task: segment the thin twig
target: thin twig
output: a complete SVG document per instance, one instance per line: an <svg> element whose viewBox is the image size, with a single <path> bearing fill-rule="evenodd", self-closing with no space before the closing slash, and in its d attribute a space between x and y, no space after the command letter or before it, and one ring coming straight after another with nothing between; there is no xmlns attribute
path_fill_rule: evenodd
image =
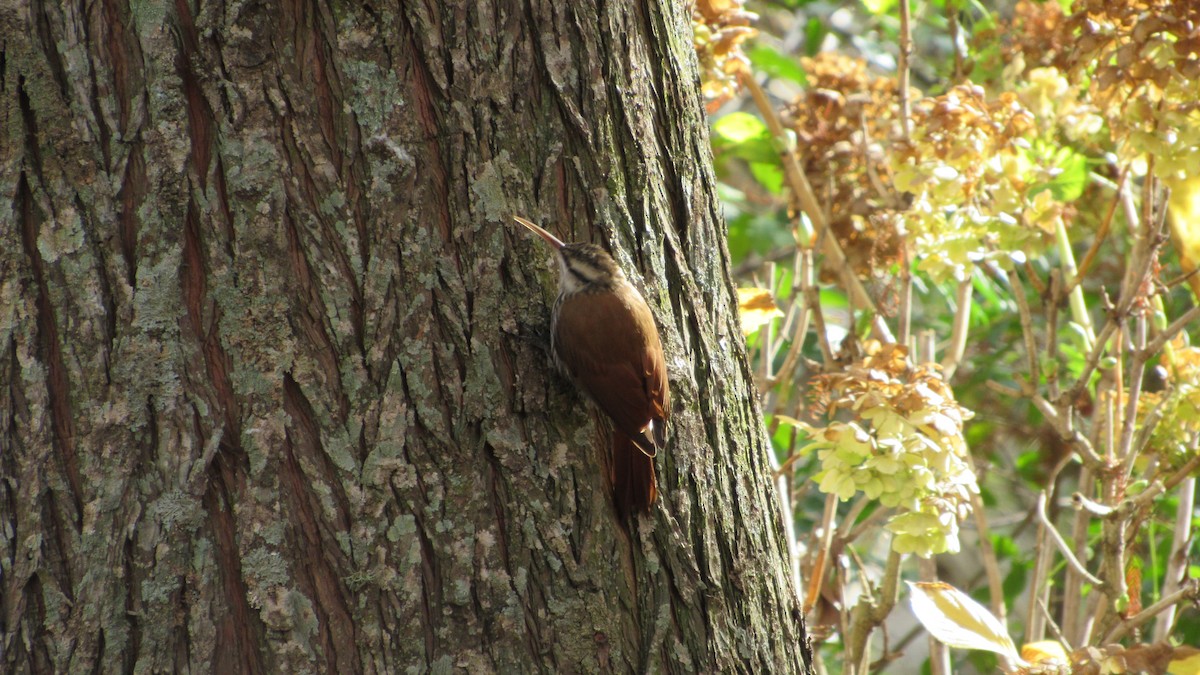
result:
<svg viewBox="0 0 1200 675"><path fill-rule="evenodd" d="M1137 315L1134 324L1134 345L1129 372L1129 390L1126 396L1126 407L1123 418L1120 440L1118 446L1118 454L1122 462L1122 475L1130 476L1133 470L1133 464L1138 455L1133 446L1134 433L1138 407L1141 394L1146 362L1144 347L1148 328L1146 315L1143 311Z"/></svg>
<svg viewBox="0 0 1200 675"><path fill-rule="evenodd" d="M1074 289L1087 274L1102 244L1107 239L1116 210L1121 201L1118 194L1113 200L1098 230L1092 243L1079 266L1075 279L1071 281L1067 290L1068 295ZM1129 171L1122 170L1118 179L1117 189L1122 190Z"/></svg>
<svg viewBox="0 0 1200 675"><path fill-rule="evenodd" d="M854 542L865 532L874 527L878 521L882 520L893 513L892 509L886 508L878 508L860 522L856 524L843 539L845 542Z"/></svg>
<svg viewBox="0 0 1200 675"><path fill-rule="evenodd" d="M1195 600L1200 597L1200 585L1194 580L1189 580L1185 585L1169 595L1165 595L1158 601L1145 608L1135 615L1117 624L1104 638L1101 644L1111 644L1122 638L1130 632L1153 618L1160 613L1178 604L1184 600Z"/></svg>
<svg viewBox="0 0 1200 675"><path fill-rule="evenodd" d="M1111 390L1106 390L1101 398L1104 404L1105 415L1103 419L1105 459L1109 466L1115 465L1116 454L1115 450L1114 429L1118 421L1116 417L1116 400L1120 397L1118 391L1115 396ZM1119 372L1114 379L1118 385L1122 383ZM1112 481L1107 481L1106 486L1115 487ZM1117 359L1118 367L1121 361Z"/></svg>
<svg viewBox="0 0 1200 675"><path fill-rule="evenodd" d="M1153 220L1153 215L1155 212L1156 201L1154 197L1156 189L1159 185L1159 181L1156 173L1156 155L1150 152L1147 157L1147 162L1146 173L1143 179L1142 208L1142 222L1147 224L1147 228Z"/></svg>
<svg viewBox="0 0 1200 675"><path fill-rule="evenodd" d="M1170 290L1183 283L1200 273L1200 267L1186 272L1166 281L1161 282L1161 284L1165 289Z"/></svg>
<svg viewBox="0 0 1200 675"><path fill-rule="evenodd" d="M834 529L833 522L836 515L836 507L838 500L836 494L828 494L826 499L822 522L822 537L818 547L817 558L812 571L802 612L807 615L815 605L825 573L825 569L828 565L828 556L830 552Z"/></svg>
<svg viewBox="0 0 1200 675"><path fill-rule="evenodd" d="M970 492L970 499L977 530L981 554L988 582L991 610L1002 625L1007 623L1007 609L1004 598L1003 585L995 550L990 538L990 531L982 497L978 492ZM978 477L978 472L972 455L968 452L966 460L973 474ZM1011 672L1012 664L1004 663L1005 672ZM1008 657L1001 656L1004 661Z"/></svg>
<svg viewBox="0 0 1200 675"><path fill-rule="evenodd" d="M774 109L767 95L758 83L753 73L744 69L741 74L741 83L751 95L771 134L778 146L785 175L802 208L818 232L825 230L828 224L823 211L820 207L811 186L798 161L795 153L788 148L786 130Z"/></svg>
<svg viewBox="0 0 1200 675"><path fill-rule="evenodd" d="M1080 645L1090 644L1097 625L1097 621L1103 617L1108 607L1109 603L1107 595L1102 592L1088 593L1087 600L1087 605L1084 613L1080 636L1076 643Z"/></svg>
<svg viewBox="0 0 1200 675"><path fill-rule="evenodd" d="M869 662L867 646L873 629L884 621L894 606L898 597L899 572L901 557L895 550L891 548L884 572L883 584L876 598L870 593L864 591L855 606L851 611L849 631L845 633L847 649L846 660L857 668L857 672L863 672L861 664Z"/></svg>
<svg viewBox="0 0 1200 675"><path fill-rule="evenodd" d="M1037 612L1037 600L1044 601L1049 589L1048 579L1050 575L1051 559L1051 548L1047 545L1048 533L1044 523L1038 521L1037 533L1034 548L1034 559L1033 572L1029 583L1030 595L1030 601L1026 609L1025 639L1028 643L1043 639L1045 629L1045 623L1041 614Z"/></svg>
<svg viewBox="0 0 1200 675"><path fill-rule="evenodd" d="M954 62L953 78L956 83L964 81L964 44L961 28L958 17L958 4L952 0L947 0L945 7L947 15L948 31L953 46Z"/></svg>
<svg viewBox="0 0 1200 675"><path fill-rule="evenodd" d="M1181 331L1200 318L1200 304L1190 309L1170 324L1150 342L1146 346L1143 351L1147 358L1157 354Z"/></svg>
<svg viewBox="0 0 1200 675"><path fill-rule="evenodd" d="M766 390L773 378L772 367L774 360L773 347L775 322L773 319L765 322L759 330L760 342L760 355L762 368L761 379L758 384L761 390ZM779 277L776 272L776 263L772 263L767 266L768 281L766 288L769 292L772 299L778 296L776 285Z"/></svg>
<svg viewBox="0 0 1200 675"><path fill-rule="evenodd" d="M1078 399L1090 385L1090 379L1104 353L1107 351L1106 344L1117 328L1117 323L1110 318L1105 324L1092 347L1085 362L1083 370L1073 386L1064 394L1066 398L1066 404L1072 403Z"/></svg>
<svg viewBox="0 0 1200 675"><path fill-rule="evenodd" d="M1020 398L1024 396L1024 392L1020 390L989 379L985 384L986 387L1001 394L1014 398Z"/></svg>
<svg viewBox="0 0 1200 675"><path fill-rule="evenodd" d="M928 638L930 670L931 675L947 675L951 672L948 647L930 633ZM918 563L918 573L921 581L929 583L938 581L937 564L933 558L919 558Z"/></svg>
<svg viewBox="0 0 1200 675"><path fill-rule="evenodd" d="M910 9L908 0L901 0L900 5L900 26L898 64L898 93L899 97L902 138L907 142L911 136L911 103L909 97L910 71L909 62L912 52L912 40L910 20Z"/></svg>
<svg viewBox="0 0 1200 675"><path fill-rule="evenodd" d="M834 359L833 351L829 343L827 329L821 307L818 290L815 286L811 286L804 290L805 299L817 334L818 345L822 354L824 370L828 371L833 367Z"/></svg>
<svg viewBox="0 0 1200 675"><path fill-rule="evenodd" d="M1172 543L1164 574L1165 582L1162 590L1163 596L1168 596L1178 591L1188 569L1188 558L1185 551L1191 540L1193 513L1195 502L1195 477L1189 476L1184 482L1180 491ZM1168 638L1175 620L1176 606L1172 605L1157 617L1154 634L1157 639L1164 640Z"/></svg>
<svg viewBox="0 0 1200 675"><path fill-rule="evenodd" d="M1045 510L1046 497L1044 492L1040 492L1038 498L1036 507L1039 520L1070 566L1086 580L1100 589L1106 586L1105 582L1091 574L1078 560L1071 549L1050 521Z"/></svg>
<svg viewBox="0 0 1200 675"><path fill-rule="evenodd" d="M1129 590L1125 573L1130 518L1126 517L1111 517L1100 520L1099 573L1104 580L1106 593L1114 598L1125 598ZM1098 400L1102 402L1103 422L1106 450L1106 465L1115 468L1115 452L1113 446L1114 429L1118 422L1116 415L1117 406L1113 388L1098 393ZM1100 497L1103 504L1117 504L1119 487L1113 471L1100 472ZM1118 614L1112 613L1097 622L1097 632L1104 633L1110 623L1119 620ZM1114 341L1120 343L1122 337L1118 334ZM1122 382L1118 373L1116 383Z"/></svg>
<svg viewBox="0 0 1200 675"><path fill-rule="evenodd" d="M1158 401L1145 416L1140 425L1140 430L1133 446L1133 451L1140 454L1146 449L1158 424L1161 420L1166 405L1170 400L1173 389L1169 388L1162 392Z"/></svg>
<svg viewBox="0 0 1200 675"><path fill-rule="evenodd" d="M1128 508L1132 510L1143 508L1160 495L1171 490L1177 485L1189 477L1191 473L1200 467L1200 453L1193 456L1177 470L1165 481L1154 480L1147 489L1130 499Z"/></svg>
<svg viewBox="0 0 1200 675"><path fill-rule="evenodd" d="M861 495L854 503L840 523L835 536L843 542L847 542L852 540L847 539L849 533L855 528L857 520L861 513L873 502L864 495ZM880 508L871 514L889 511L885 508Z"/></svg>
<svg viewBox="0 0 1200 675"><path fill-rule="evenodd" d="M861 154L862 162L869 180L875 192L888 208L901 209L900 201L894 191L888 189L884 184L876 168L876 164L872 159L870 150L872 138L867 122L865 106L859 116L860 137L861 141L859 148Z"/></svg>
<svg viewBox="0 0 1200 675"><path fill-rule="evenodd" d="M1040 380L1040 371L1037 356L1036 340L1033 333L1031 316L1028 302L1024 294L1024 289L1014 269L1009 269L1007 275L1013 296L1017 303L1024 342L1030 379L1028 386L1035 387Z"/></svg>
<svg viewBox="0 0 1200 675"><path fill-rule="evenodd" d="M900 279L901 288L900 293L900 306L898 316L900 322L897 339L899 344L908 347L911 331L912 297L913 286L910 256L907 234L901 246Z"/></svg>
<svg viewBox="0 0 1200 675"><path fill-rule="evenodd" d="M1066 644L1083 644L1082 637L1084 630L1085 617L1082 611L1084 596L1083 591L1084 579L1071 567L1067 567L1064 585L1064 595L1062 612L1064 633L1067 639ZM1090 519L1088 513L1081 510L1074 514L1072 529L1072 536L1077 557L1085 557L1088 549L1087 532ZM1078 482L1081 490L1092 485L1092 470L1085 465L1080 471Z"/></svg>
<svg viewBox="0 0 1200 675"><path fill-rule="evenodd" d="M918 337L917 347L915 351L915 362L919 364L934 363L936 354L936 332L932 329L922 330Z"/></svg>
<svg viewBox="0 0 1200 675"><path fill-rule="evenodd" d="M1157 219L1153 221L1147 218L1139 222L1139 217L1130 186L1126 183L1120 193L1126 218L1129 223L1134 242L1122 282L1120 295L1115 312L1116 317L1125 316L1130 310L1134 303L1145 296L1147 284L1143 284L1152 273L1153 263L1158 251L1168 239L1163 233L1166 224L1165 217L1166 209L1161 209ZM1153 182L1152 163L1145 179L1146 190ZM1154 212L1147 206L1148 214Z"/></svg>
<svg viewBox="0 0 1200 675"><path fill-rule="evenodd" d="M743 85L750 93L772 136L778 145L785 176L802 209L819 235L828 232L828 223L808 180L799 163L796 154L787 146L787 134L767 95L749 70L742 70L740 79ZM820 237L822 253L826 256L828 264L839 277L841 284L849 295L852 304L872 314L872 329L881 342L894 343L894 338L870 296L854 272L836 238L829 232L830 236Z"/></svg>
<svg viewBox="0 0 1200 675"><path fill-rule="evenodd" d="M811 250L805 250L797 249L796 256L797 265L794 269L793 276L799 282L793 285L792 294L794 306L799 307L799 313L792 336L790 348L773 381L768 383L772 386L780 382L785 382L789 381L797 363L806 339L811 317L806 298L807 289L813 287L813 264ZM800 302L794 301L797 297L801 298Z"/></svg>
<svg viewBox="0 0 1200 675"><path fill-rule="evenodd" d="M1067 639L1060 627L1056 624L1046 603L1041 597L1038 601L1039 606L1042 611L1044 620L1050 628L1052 633L1056 639L1060 641L1067 651L1072 651L1071 644Z"/></svg>
<svg viewBox="0 0 1200 675"><path fill-rule="evenodd" d="M957 305L953 323L952 333L949 347L942 361L943 379L949 383L965 351L969 329L970 317L972 306L972 280L969 275L965 280L959 282L956 299Z"/></svg>
<svg viewBox="0 0 1200 675"><path fill-rule="evenodd" d="M1046 339L1046 355L1049 363L1058 365L1058 327L1060 294L1062 287L1060 271L1056 269L1051 272L1049 292L1045 297L1043 305L1045 314L1047 318ZM1051 400L1057 400L1060 394L1059 381L1059 374L1060 368L1056 367L1050 369L1046 376L1046 389Z"/></svg>

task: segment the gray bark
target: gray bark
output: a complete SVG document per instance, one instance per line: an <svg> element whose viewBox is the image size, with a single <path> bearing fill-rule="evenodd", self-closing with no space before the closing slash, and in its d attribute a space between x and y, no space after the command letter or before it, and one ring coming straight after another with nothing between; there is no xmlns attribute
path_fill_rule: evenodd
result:
<svg viewBox="0 0 1200 675"><path fill-rule="evenodd" d="M767 451L734 309L688 22L681 2L648 2L257 3L1 0L0 17L0 669L9 672L528 672L801 670L804 641L765 455ZM546 249L507 223L514 212L544 221L568 239L601 241L633 272L660 321L673 388L672 435L659 464L661 499L650 515L627 529L616 519L603 477L607 431L583 399L549 365L544 338L556 282Z"/></svg>

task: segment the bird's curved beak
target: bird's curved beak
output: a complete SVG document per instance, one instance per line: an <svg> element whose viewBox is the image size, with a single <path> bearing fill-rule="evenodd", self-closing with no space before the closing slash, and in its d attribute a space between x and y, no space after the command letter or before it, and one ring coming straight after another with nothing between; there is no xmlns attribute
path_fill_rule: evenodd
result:
<svg viewBox="0 0 1200 675"><path fill-rule="evenodd" d="M561 250L564 245L564 243L549 232L530 221L519 216L513 216L514 221L524 226L542 238L556 250Z"/></svg>

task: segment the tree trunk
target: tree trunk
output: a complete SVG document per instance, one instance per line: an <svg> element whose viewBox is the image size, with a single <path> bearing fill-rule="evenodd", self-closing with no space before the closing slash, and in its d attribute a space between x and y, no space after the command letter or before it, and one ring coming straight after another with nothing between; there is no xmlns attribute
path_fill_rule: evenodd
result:
<svg viewBox="0 0 1200 675"><path fill-rule="evenodd" d="M8 672L355 672L800 671L808 658L766 457L767 450L733 304L688 20L682 2L557 1L370 4L158 2L2 0L0 17L0 668ZM636 280L659 319L671 379L672 423L667 452L658 458L661 499L646 517L626 525L614 513L605 476L607 430L597 414L549 364L546 328L557 282L547 249L509 224L514 212L545 222L565 239L604 242Z"/></svg>

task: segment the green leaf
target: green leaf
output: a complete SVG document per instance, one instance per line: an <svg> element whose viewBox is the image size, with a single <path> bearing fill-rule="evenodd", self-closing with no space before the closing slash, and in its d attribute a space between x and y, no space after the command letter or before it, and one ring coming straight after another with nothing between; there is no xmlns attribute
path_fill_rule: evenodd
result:
<svg viewBox="0 0 1200 675"><path fill-rule="evenodd" d="M1008 312L1015 312L1015 303L1008 301L1000 295L995 282L987 274L976 273L972 274L972 283L975 293L981 296L982 302L976 303L987 310L987 325L998 318L996 314Z"/></svg>
<svg viewBox="0 0 1200 675"><path fill-rule="evenodd" d="M759 43L748 50L748 56L756 69L764 72L773 77L786 79L803 85L807 84L806 74L796 61L788 56L781 54L769 45Z"/></svg>
<svg viewBox="0 0 1200 675"><path fill-rule="evenodd" d="M724 116L715 121L713 125L714 133L721 139L728 142L738 144L760 138L769 139L769 133L764 122L756 116L745 112L735 112Z"/></svg>
<svg viewBox="0 0 1200 675"><path fill-rule="evenodd" d="M783 214L773 213L758 215L743 213L728 219L729 229L728 245L732 259L743 259L752 251L765 251L788 244L792 238L784 218Z"/></svg>
<svg viewBox="0 0 1200 675"><path fill-rule="evenodd" d="M897 0L863 0L863 5L865 9L875 16L885 15L889 13L898 6Z"/></svg>
<svg viewBox="0 0 1200 675"><path fill-rule="evenodd" d="M849 307L849 303L844 293L838 290L830 288L824 288L819 291L819 298L821 307L826 310L835 308L840 309L845 309Z"/></svg>
<svg viewBox="0 0 1200 675"><path fill-rule="evenodd" d="M1089 162L1086 156L1077 153L1067 148L1063 148L1056 160L1056 167L1060 172L1051 181L1042 184L1030 190L1029 198L1033 198L1042 191L1049 190L1058 201L1071 202L1082 196L1088 180L1088 168Z"/></svg>
<svg viewBox="0 0 1200 675"><path fill-rule="evenodd" d="M778 163L754 162L750 162L749 168L756 179L770 192L777 195L781 193L784 176L782 168Z"/></svg>
<svg viewBox="0 0 1200 675"><path fill-rule="evenodd" d="M997 29L999 14L982 3L973 3L975 9L977 13L974 21L969 25L973 37L985 31L991 31ZM1069 4L1075 0L1064 0ZM1069 16L1070 12L1069 8L1065 11Z"/></svg>
<svg viewBox="0 0 1200 675"><path fill-rule="evenodd" d="M1041 456L1036 450L1032 450L1019 454L1015 462L1017 473L1028 480L1035 481L1042 472L1041 464Z"/></svg>
<svg viewBox="0 0 1200 675"><path fill-rule="evenodd" d="M977 419L965 428L964 435L970 447L985 444L996 434L996 427L987 420L981 420ZM981 485L980 488L985 504L990 500L994 502L995 498L985 486Z"/></svg>
<svg viewBox="0 0 1200 675"><path fill-rule="evenodd" d="M1013 564L1010 569L1009 573L1005 575L1002 585L1002 592L1007 602L1011 606L1014 599L1023 593L1027 582L1028 570L1026 565L1018 564Z"/></svg>
<svg viewBox="0 0 1200 675"><path fill-rule="evenodd" d="M779 151L764 123L757 116L743 112L734 112L713 122L713 148L716 155L735 156L750 162L779 163Z"/></svg>
<svg viewBox="0 0 1200 675"><path fill-rule="evenodd" d="M810 18L806 24L805 29L805 51L807 56L814 56L818 53L825 38L829 31L825 23L818 19L814 18Z"/></svg>
<svg viewBox="0 0 1200 675"><path fill-rule="evenodd" d="M1002 559L1009 558L1017 558L1020 554L1020 548L1013 539L1007 536L998 534L992 534L991 537L993 548L997 557Z"/></svg>
<svg viewBox="0 0 1200 675"><path fill-rule="evenodd" d="M809 444L809 437L806 431L780 422L771 437L772 445L779 461L783 462L791 451L799 453L802 448ZM801 462L794 466L793 470L799 469L807 463Z"/></svg>

